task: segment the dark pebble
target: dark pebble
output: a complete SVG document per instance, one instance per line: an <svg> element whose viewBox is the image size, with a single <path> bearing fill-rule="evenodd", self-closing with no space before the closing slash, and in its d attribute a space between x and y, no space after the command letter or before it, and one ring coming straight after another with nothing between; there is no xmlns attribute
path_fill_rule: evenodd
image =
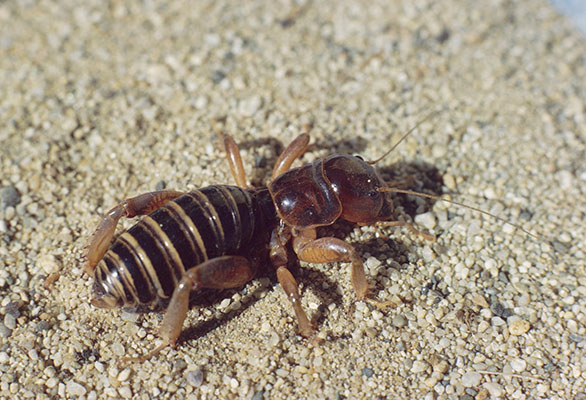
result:
<svg viewBox="0 0 586 400"><path fill-rule="evenodd" d="M490 306L490 310L497 316L502 317L505 311L505 308L501 303L497 302L495 303L494 303Z"/></svg>
<svg viewBox="0 0 586 400"><path fill-rule="evenodd" d="M373 376L374 372L371 368L370 368L367 367L362 369L362 375L367 377L369 378Z"/></svg>
<svg viewBox="0 0 586 400"><path fill-rule="evenodd" d="M184 359L178 359L174 361L173 368L176 371L181 371L186 368L187 364Z"/></svg>
<svg viewBox="0 0 586 400"><path fill-rule="evenodd" d="M2 337L6 338L10 336L12 332L12 330L8 328L3 324L5 323L0 322L0 337Z"/></svg>
<svg viewBox="0 0 586 400"><path fill-rule="evenodd" d="M225 78L226 74L223 72L219 70L214 70L211 75L211 79L214 84L218 84Z"/></svg>
<svg viewBox="0 0 586 400"><path fill-rule="evenodd" d="M35 326L35 330L38 332L44 331L49 329L51 326L51 324L47 321L41 321Z"/></svg>
<svg viewBox="0 0 586 400"><path fill-rule="evenodd" d="M20 196L18 192L13 186L7 186L0 188L0 205L3 210L10 206L15 207L20 201Z"/></svg>
<svg viewBox="0 0 586 400"><path fill-rule="evenodd" d="M264 391L259 391L254 394L251 400L263 400L264 398Z"/></svg>
<svg viewBox="0 0 586 400"><path fill-rule="evenodd" d="M15 318L18 318L21 314L19 310L19 309L21 305L19 302L10 302L5 306L6 313L11 315Z"/></svg>

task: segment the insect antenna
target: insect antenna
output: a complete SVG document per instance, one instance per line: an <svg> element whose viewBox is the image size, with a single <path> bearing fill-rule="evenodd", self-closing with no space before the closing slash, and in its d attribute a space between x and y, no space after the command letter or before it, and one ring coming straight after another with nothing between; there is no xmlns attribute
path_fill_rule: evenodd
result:
<svg viewBox="0 0 586 400"><path fill-rule="evenodd" d="M439 113L442 109L432 111L421 119L400 138L399 141L394 144L390 149L377 159L373 161L366 161L366 164L373 165L385 158L389 154L400 144L417 128L424 122Z"/></svg>
<svg viewBox="0 0 586 400"><path fill-rule="evenodd" d="M483 214L494 218L517 229L534 238L539 240L539 236L535 234L530 232L519 225L511 222L503 218L489 212L473 206L468 205L464 203L452 200L447 199L440 196L433 195L407 190L395 188L387 187L378 188L378 192L388 192L399 193L417 196L431 199L443 201L476 211Z"/></svg>

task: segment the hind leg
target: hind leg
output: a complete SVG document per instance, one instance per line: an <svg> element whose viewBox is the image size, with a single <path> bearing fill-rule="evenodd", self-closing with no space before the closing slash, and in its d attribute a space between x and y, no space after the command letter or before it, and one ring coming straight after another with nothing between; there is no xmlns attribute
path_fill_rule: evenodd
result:
<svg viewBox="0 0 586 400"><path fill-rule="evenodd" d="M173 293L162 323L159 334L164 341L162 345L146 355L134 358L123 358L121 362L136 361L144 361L159 353L164 348L168 346L175 347L188 311L189 297L192 291L205 288L210 289L224 289L240 287L252 279L255 273L255 265L243 256L223 256L209 260L186 271Z"/></svg>
<svg viewBox="0 0 586 400"><path fill-rule="evenodd" d="M111 243L118 221L123 217L131 218L140 215L146 215L156 210L164 205L169 201L181 196L184 193L173 191L156 191L142 194L124 201L113 208L104 216L98 225L87 246L85 271L89 274L91 274L102 257L103 257Z"/></svg>

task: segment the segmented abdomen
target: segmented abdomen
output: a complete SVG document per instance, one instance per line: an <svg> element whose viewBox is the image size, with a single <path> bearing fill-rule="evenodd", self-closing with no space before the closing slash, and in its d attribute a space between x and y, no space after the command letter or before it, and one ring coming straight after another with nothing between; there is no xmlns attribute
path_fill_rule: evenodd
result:
<svg viewBox="0 0 586 400"><path fill-rule="evenodd" d="M130 229L119 236L96 267L95 274L95 290L104 292L119 299L118 304L130 307L141 304L148 304L170 297L185 271L209 259L223 255L240 254L250 246L255 235L263 222L255 212L257 208L253 192L232 186L210 186L181 196L145 217Z"/></svg>

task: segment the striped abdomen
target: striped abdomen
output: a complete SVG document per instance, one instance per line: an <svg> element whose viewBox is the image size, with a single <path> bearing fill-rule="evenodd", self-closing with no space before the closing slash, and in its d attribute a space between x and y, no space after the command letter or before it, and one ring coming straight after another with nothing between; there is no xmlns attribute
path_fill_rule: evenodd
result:
<svg viewBox="0 0 586 400"><path fill-rule="evenodd" d="M119 236L96 267L94 291L96 297L106 296L116 299L117 305L131 307L144 304L151 304L170 297L185 271L209 259L224 255L245 255L255 244L254 240L270 229L269 225L273 223L275 213L267 191L252 192L233 186L210 186L181 196L145 217L130 229Z"/></svg>

